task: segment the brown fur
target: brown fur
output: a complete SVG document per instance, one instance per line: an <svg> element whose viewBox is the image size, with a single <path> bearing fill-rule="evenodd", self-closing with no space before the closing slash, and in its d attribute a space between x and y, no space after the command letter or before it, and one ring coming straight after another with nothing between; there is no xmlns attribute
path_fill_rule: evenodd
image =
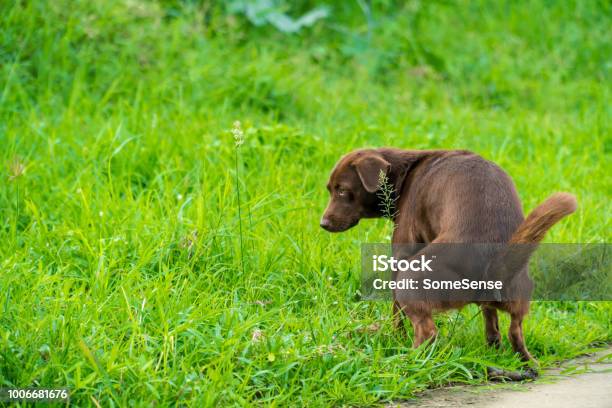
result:
<svg viewBox="0 0 612 408"><path fill-rule="evenodd" d="M384 217L379 196L377 196L379 172L385 173L396 192L393 221L395 226L392 244L434 243L535 243L512 260L513 274L527 276L528 259L549 228L565 216L575 211L577 202L571 194L557 192L535 209L524 219L518 195L510 177L495 164L471 152L462 150L404 150L389 148L356 150L341 158L332 171L327 187L332 195L320 225L331 233L343 231L357 224L361 218ZM486 339L490 345L499 346L501 342L497 313L498 309L510 313L509 338L514 350L526 361L533 360L524 342L522 322L529 309L529 300L502 302L478 301L483 311ZM394 293L393 311L395 327L401 328L403 315L409 318L414 329L414 348L436 336L437 330L432 317L433 312L462 307L469 302L455 301L440 302L432 301L412 301L401 299ZM491 375L501 375L513 379L529 377L491 370ZM433 247L428 246L417 254L404 254L404 258L416 257Z"/></svg>

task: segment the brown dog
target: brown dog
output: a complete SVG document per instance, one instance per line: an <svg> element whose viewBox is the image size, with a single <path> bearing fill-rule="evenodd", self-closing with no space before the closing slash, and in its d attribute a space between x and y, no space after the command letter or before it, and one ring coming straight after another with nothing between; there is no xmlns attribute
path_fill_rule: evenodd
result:
<svg viewBox="0 0 612 408"><path fill-rule="evenodd" d="M340 232L355 226L361 218L385 217L379 194L381 171L386 176L395 193L392 217L395 225L392 244L426 243L536 243L541 241L547 230L563 217L575 211L577 202L571 194L556 193L539 206L525 220L515 187L507 174L498 166L469 151L459 150L430 150L424 151L381 148L354 151L341 158L333 170L327 185L331 198L320 223L321 227L331 232ZM501 339L498 323L497 308L511 315L509 338L514 350L526 361L533 360L525 344L521 324L529 308L529 300L510 301L479 301L484 317L487 343L499 346ZM452 301L412 301L399 298L394 291L393 313L396 327L401 327L403 315L410 317L414 330L414 348L435 337L437 332L432 316L432 312L461 307L470 302ZM529 251L516 266L518 274L526 274Z"/></svg>

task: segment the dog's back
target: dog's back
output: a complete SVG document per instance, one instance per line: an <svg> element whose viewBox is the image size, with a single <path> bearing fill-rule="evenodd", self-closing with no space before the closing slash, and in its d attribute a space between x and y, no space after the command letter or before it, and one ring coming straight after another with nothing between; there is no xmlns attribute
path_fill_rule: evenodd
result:
<svg viewBox="0 0 612 408"><path fill-rule="evenodd" d="M410 231L402 237L401 233L394 236L394 243L409 242L415 239L421 242L488 243L498 243L507 242L524 219L519 198L512 180L499 166L473 153L465 151L441 151L422 161L404 185L399 195L397 222L402 231Z"/></svg>

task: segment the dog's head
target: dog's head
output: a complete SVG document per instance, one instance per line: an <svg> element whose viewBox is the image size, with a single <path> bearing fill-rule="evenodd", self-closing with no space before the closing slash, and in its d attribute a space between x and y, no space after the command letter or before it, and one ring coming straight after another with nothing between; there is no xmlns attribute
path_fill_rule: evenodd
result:
<svg viewBox="0 0 612 408"><path fill-rule="evenodd" d="M386 175L390 174L392 165L384 156L380 150L367 149L352 152L341 158L332 171L327 186L330 196L330 200L319 225L329 232L339 232L344 231L356 225L361 218L372 218L382 216L380 200L376 193L380 188L380 181L381 173Z"/></svg>

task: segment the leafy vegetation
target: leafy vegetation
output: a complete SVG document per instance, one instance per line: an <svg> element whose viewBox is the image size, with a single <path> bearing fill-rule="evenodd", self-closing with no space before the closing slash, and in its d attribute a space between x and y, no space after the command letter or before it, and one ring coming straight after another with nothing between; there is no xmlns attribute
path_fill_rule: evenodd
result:
<svg viewBox="0 0 612 408"><path fill-rule="evenodd" d="M358 301L360 243L388 241L391 227L385 220L365 221L345 234L330 235L317 226L327 200L325 181L338 156L356 147L389 145L406 148L468 148L501 165L514 178L527 212L554 191L572 191L579 199L580 211L553 228L546 238L551 242L604 242L610 239L610 25L610 4L604 1L526 2L394 1L327 2L329 16L290 35L268 25L256 26L221 3L204 1L60 0L0 2L0 250L0 385L69 387L73 402L81 406L220 405L364 405L412 397L420 390L453 382L482 382L486 364L516 369L519 363L505 338L502 352L486 349L481 319L475 306L438 316L441 338L432 348L411 350L411 328L404 336L392 330L389 303ZM610 302L535 302L525 325L527 345L543 367L611 341ZM309 1L287 2L281 11L295 20L322 5ZM244 140L237 153L231 128L239 119Z"/></svg>

